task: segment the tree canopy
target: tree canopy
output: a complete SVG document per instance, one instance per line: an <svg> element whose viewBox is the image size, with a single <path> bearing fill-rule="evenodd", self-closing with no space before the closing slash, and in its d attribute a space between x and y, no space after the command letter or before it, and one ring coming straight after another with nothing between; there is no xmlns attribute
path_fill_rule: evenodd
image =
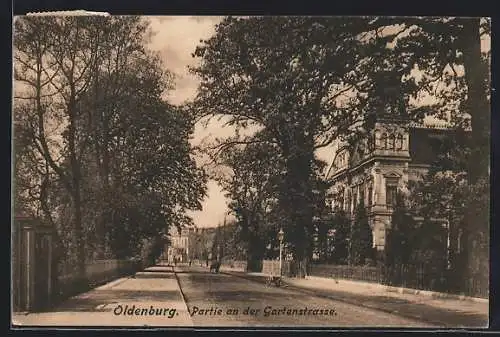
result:
<svg viewBox="0 0 500 337"><path fill-rule="evenodd" d="M477 156L487 153L489 136L488 119L487 69L488 57L481 53L480 36L488 33L488 22L480 19L450 18L306 17L226 17L217 27L214 36L201 42L192 55L200 60L200 65L191 69L202 80L197 96L190 107L199 119L224 118L226 125L236 129L235 135L229 139L218 140L211 150L228 151L234 146L263 144L271 148L283 166L277 200L286 229L287 239L294 248L294 257L299 260L306 258L310 249L314 203L313 185L315 150L339 139L348 140L352 146L372 126L373 118L380 112L404 113L409 120L421 121L426 115L445 120L451 125L465 130L472 125L471 155L466 159L469 178L473 182L488 171L488 164Z"/></svg>
<svg viewBox="0 0 500 337"><path fill-rule="evenodd" d="M14 70L15 90L14 105L16 149L16 196L19 204L45 211L39 215L51 220L57 227L68 254L83 276L85 262L95 250L100 258L107 256L126 257L137 255L147 246L146 259L151 260L151 254L157 254L170 225L182 226L192 222L185 212L202 208L200 202L205 195L206 174L196 166L189 141L194 129L194 117L187 111L164 102L162 95L173 87L172 76L164 67L159 58L145 47L150 32L147 20L133 16L113 17L28 17L16 18L14 30ZM40 179L45 183L36 190L28 185ZM38 168L31 177L25 172L30 166ZM145 240L151 240L145 247Z"/></svg>

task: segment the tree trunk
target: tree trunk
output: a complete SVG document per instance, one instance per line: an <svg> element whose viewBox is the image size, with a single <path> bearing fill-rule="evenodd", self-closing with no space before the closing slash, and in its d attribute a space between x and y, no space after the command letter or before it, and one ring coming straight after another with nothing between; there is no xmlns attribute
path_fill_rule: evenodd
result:
<svg viewBox="0 0 500 337"><path fill-rule="evenodd" d="M463 33L463 55L466 81L468 89L467 98L467 109L471 116L471 131L472 135L471 144L471 153L468 167L469 181L470 185L478 183L481 178L489 180L490 160L490 106L487 97L487 88L484 81L489 77L487 65L483 62L481 54L480 25L480 18L472 19L461 19L464 26ZM477 219L472 212L467 212L466 216L467 228L471 229L470 233L465 232L464 235L468 237L475 232L488 232L489 222L488 220ZM466 240L467 243L463 253L466 266L471 266L473 259L478 258L487 259L488 254L480 258L481 248L473 246L470 240ZM472 279L476 276L471 273L471 268L467 268L466 277Z"/></svg>
<svg viewBox="0 0 500 337"><path fill-rule="evenodd" d="M98 116L100 114L98 105L94 104L94 111L93 123L94 133L94 147L96 164L99 177L98 184L102 185L97 187L101 189L101 194L97 195L105 198L97 201L101 210L99 218L96 219L97 223L96 233L97 241L97 258L104 258L105 244L105 238L106 217L107 217L105 204L107 201L107 194L108 192L103 182L104 178L103 168L101 163L103 156L103 144L102 146L100 131L101 127ZM98 91L97 84L95 90Z"/></svg>
<svg viewBox="0 0 500 337"><path fill-rule="evenodd" d="M95 150L96 159L99 177L100 188L102 192L101 197L104 197L104 200L100 200L101 207L101 215L97 222L97 254L98 258L104 258L109 243L107 239L108 228L112 225L111 220L109 200L111 196L110 192L109 171L109 118L107 113L109 108L107 104L99 104L103 101L99 95L101 88L99 84L99 69L96 61L94 72L94 106Z"/></svg>
<svg viewBox="0 0 500 337"><path fill-rule="evenodd" d="M469 161L469 173L470 181L473 185L480 177L484 177L489 174L490 156L490 110L484 82L488 75L488 70L482 60L481 52L480 29L480 18L462 20L464 26L463 33L463 55L465 72L465 76L468 88L467 109L471 116L472 140L472 152Z"/></svg>
<svg viewBox="0 0 500 337"><path fill-rule="evenodd" d="M105 204L103 224L101 235L101 244L104 251L106 250L107 242L106 238L107 236L107 228L113 226L111 214L111 206L109 202L111 198L110 179L110 168L109 145L109 117L107 109L103 109L102 114L103 112L102 125L103 130L102 143L102 174L103 188L106 193L106 197L109 201Z"/></svg>
<svg viewBox="0 0 500 337"><path fill-rule="evenodd" d="M77 269L77 273L79 281L85 280L85 243L83 235L82 216L81 193L80 189L81 183L81 173L79 159L78 161L76 150L76 105L74 91L74 87L71 87L72 91L68 107L69 119L69 128L68 143L70 155L70 161L72 177L72 193L74 216L74 228L73 235L74 247L76 251Z"/></svg>
<svg viewBox="0 0 500 337"><path fill-rule="evenodd" d="M85 265L85 243L83 235L82 221L81 202L81 197L79 191L75 191L73 194L74 221L73 239L74 243L77 263L77 273L79 281L84 281L86 276ZM79 185L75 185L75 188L79 188Z"/></svg>
<svg viewBox="0 0 500 337"><path fill-rule="evenodd" d="M311 235L313 211L312 202L312 188L310 179L312 171L312 167L313 154L312 143L306 142L303 134L299 134L292 140L295 145L291 150L286 162L287 170L284 181L284 187L281 192L281 206L289 226L286 236L287 241L292 244L295 263L293 272L296 277L302 278L306 276L308 260L311 246Z"/></svg>

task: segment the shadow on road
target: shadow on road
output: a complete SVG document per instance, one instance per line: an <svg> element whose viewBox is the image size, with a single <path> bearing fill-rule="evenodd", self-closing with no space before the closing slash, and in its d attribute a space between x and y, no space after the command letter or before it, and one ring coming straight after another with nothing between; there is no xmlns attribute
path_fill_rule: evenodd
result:
<svg viewBox="0 0 500 337"><path fill-rule="evenodd" d="M183 274L202 275L205 277L209 277L218 275L221 276L230 276L229 274L225 274L221 272L217 273L209 272L208 270L206 271L196 271L180 270L176 270L175 273L178 274Z"/></svg>
<svg viewBox="0 0 500 337"><path fill-rule="evenodd" d="M131 278L140 279L174 279L175 275L171 272L172 273L158 272L140 272L142 273L138 273L131 277Z"/></svg>
<svg viewBox="0 0 500 337"><path fill-rule="evenodd" d="M488 323L488 316L473 312L467 312L459 309L455 310L451 310L437 307L424 303L418 303L389 296L366 296L333 290L327 292L323 291L312 291L301 289L294 287L289 288L297 290L303 293L309 293L314 295L364 307L399 315L403 317L418 319L435 325L454 327L487 327Z"/></svg>
<svg viewBox="0 0 500 337"><path fill-rule="evenodd" d="M381 311L407 318L416 319L439 326L467 328L469 327L480 328L488 326L488 315L468 311L463 308L458 308L455 310L437 307L423 302L422 303L414 302L401 298L390 296L363 295L349 292L339 291L335 289L325 290L308 289L290 285L285 283L285 288L305 295L322 297L358 306ZM242 273L227 273L229 274L244 279L261 284L265 283L265 277L257 275L250 275Z"/></svg>

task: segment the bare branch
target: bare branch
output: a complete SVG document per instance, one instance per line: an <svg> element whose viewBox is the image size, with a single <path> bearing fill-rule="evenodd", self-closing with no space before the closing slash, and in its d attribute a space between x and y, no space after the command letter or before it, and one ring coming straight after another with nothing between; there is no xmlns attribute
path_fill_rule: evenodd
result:
<svg viewBox="0 0 500 337"><path fill-rule="evenodd" d="M330 136L329 136L323 141L318 144L315 145L314 148L316 150L327 146L332 144L333 141L339 137L339 133L337 132L332 132ZM361 114L354 120L345 126L347 129L361 122L363 122L364 118Z"/></svg>

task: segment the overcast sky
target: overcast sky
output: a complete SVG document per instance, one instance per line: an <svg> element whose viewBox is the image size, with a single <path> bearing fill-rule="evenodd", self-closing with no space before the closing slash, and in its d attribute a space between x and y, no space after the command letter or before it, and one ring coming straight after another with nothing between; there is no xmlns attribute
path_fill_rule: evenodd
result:
<svg viewBox="0 0 500 337"><path fill-rule="evenodd" d="M215 31L215 25L223 18L207 16L201 17L179 16L164 16L162 17L149 17L154 35L151 42L151 48L160 52L164 63L168 70L175 74L175 90L169 93L169 101L174 104L180 104L187 100L194 98L199 83L196 77L188 73L187 66L195 64L195 60L191 55L201 39L209 38ZM228 212L227 201L222 191L217 183L210 181L208 185L208 195L203 204L203 211L192 213L195 224L200 227L210 227L215 226L224 219L224 215ZM203 139L211 134L221 134L224 130L216 125L206 129L200 126L196 127L193 143L198 143Z"/></svg>
<svg viewBox="0 0 500 337"><path fill-rule="evenodd" d="M188 65L195 65L196 60L191 56L201 39L207 39L215 33L215 25L221 21L222 17L210 16L164 16L160 17L149 17L154 35L151 42L151 48L159 52L167 69L175 74L175 89L169 93L168 100L174 104L180 104L187 100L194 98L199 83L196 77L188 73L187 69ZM208 195L203 204L203 211L191 213L196 225L200 227L212 227L223 221L225 215L228 211L227 206L227 200L217 183L210 181L208 185ZM230 136L232 131L214 124L205 129L201 126L196 126L193 143L197 144L202 140L214 135L220 136ZM330 161L333 149L326 148L316 155L323 160ZM489 39L483 46L483 50L490 47Z"/></svg>
<svg viewBox="0 0 500 337"><path fill-rule="evenodd" d="M175 74L175 90L169 93L168 100L174 104L180 104L187 100L194 98L199 81L196 77L188 73L187 66L196 64L196 60L191 56L200 40L208 38L215 33L215 25L221 21L223 17L209 16L163 16L161 17L149 17L154 35L151 42L151 49L159 51L167 69ZM208 194L203 203L203 211L191 213L196 225L200 227L212 227L223 221L228 211L226 198L219 185L213 181L209 181L208 188ZM213 136L231 136L232 130L213 124L207 128L197 125L192 143L197 144L204 139L209 139ZM318 154L322 159L329 160L329 150L325 149Z"/></svg>

